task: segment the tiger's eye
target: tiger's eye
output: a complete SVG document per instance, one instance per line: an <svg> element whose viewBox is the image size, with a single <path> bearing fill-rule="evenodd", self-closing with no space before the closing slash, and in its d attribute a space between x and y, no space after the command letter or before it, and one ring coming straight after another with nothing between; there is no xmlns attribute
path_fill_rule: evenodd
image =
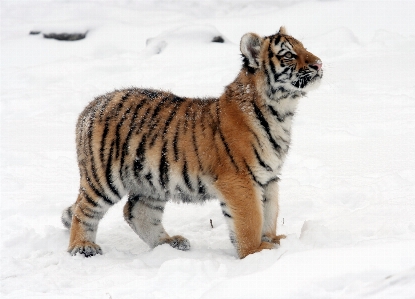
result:
<svg viewBox="0 0 415 299"><path fill-rule="evenodd" d="M288 52L284 55L286 58L292 58L292 53Z"/></svg>

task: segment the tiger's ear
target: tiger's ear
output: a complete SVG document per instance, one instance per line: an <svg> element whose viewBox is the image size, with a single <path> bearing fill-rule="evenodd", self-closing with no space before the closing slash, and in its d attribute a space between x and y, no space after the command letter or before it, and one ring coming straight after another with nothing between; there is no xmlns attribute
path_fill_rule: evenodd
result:
<svg viewBox="0 0 415 299"><path fill-rule="evenodd" d="M287 32L285 27L283 26L281 26L278 33L281 34L287 35Z"/></svg>
<svg viewBox="0 0 415 299"><path fill-rule="evenodd" d="M249 62L249 66L253 68L258 68L259 66L258 58L259 58L260 51L263 40L260 36L254 33L246 33L241 39L240 46L240 50L243 55L247 58Z"/></svg>

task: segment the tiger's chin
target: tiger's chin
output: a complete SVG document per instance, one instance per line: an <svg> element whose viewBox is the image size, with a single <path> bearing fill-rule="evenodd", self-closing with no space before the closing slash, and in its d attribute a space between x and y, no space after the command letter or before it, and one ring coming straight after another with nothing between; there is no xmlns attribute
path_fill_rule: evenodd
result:
<svg viewBox="0 0 415 299"><path fill-rule="evenodd" d="M323 74L323 72L321 71L317 74L307 82L304 86L300 87L298 87L294 85L296 83L291 83L294 88L299 91L306 92L312 91L316 89L320 86L322 80Z"/></svg>

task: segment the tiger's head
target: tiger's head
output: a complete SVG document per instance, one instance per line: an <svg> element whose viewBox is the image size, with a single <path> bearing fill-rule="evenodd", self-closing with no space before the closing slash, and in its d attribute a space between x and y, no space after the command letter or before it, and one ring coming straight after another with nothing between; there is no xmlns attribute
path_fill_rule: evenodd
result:
<svg viewBox="0 0 415 299"><path fill-rule="evenodd" d="M261 78L267 88L267 93L270 98L278 92L294 92L298 91L304 93L318 86L323 74L322 66L322 62L318 57L311 53L304 47L302 43L286 33L285 27L281 27L277 34L265 37L261 37L254 33L247 33L241 38L240 48L243 58L244 68L250 73L255 74Z"/></svg>

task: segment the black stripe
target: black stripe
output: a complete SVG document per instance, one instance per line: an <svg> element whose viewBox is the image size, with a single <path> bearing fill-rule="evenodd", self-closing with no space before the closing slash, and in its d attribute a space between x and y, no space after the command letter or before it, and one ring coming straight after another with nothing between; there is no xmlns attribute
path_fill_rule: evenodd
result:
<svg viewBox="0 0 415 299"><path fill-rule="evenodd" d="M140 142L139 146L137 147L135 160L134 161L134 174L136 178L139 178L141 170L142 171L143 170L145 161L145 151L147 135L143 135L142 139Z"/></svg>
<svg viewBox="0 0 415 299"><path fill-rule="evenodd" d="M117 125L116 128L115 137L116 137L115 141L115 145L116 159L119 157L121 148L120 149L121 138L120 134L120 130L124 123L127 118L127 117L131 110L131 107L128 107L124 114L122 115L121 120Z"/></svg>
<svg viewBox="0 0 415 299"><path fill-rule="evenodd" d="M141 118L140 122L137 125L136 135L137 134L139 134L143 126L146 122L148 120L148 116L150 112L152 107L150 107L152 106L148 107L144 113L140 118Z"/></svg>
<svg viewBox="0 0 415 299"><path fill-rule="evenodd" d="M145 201L140 201L144 206L153 210L159 211L160 212L164 212L164 207L160 206L154 206L149 203Z"/></svg>
<svg viewBox="0 0 415 299"><path fill-rule="evenodd" d="M276 56L279 57L280 56L282 52L287 51L285 49L281 49L277 52L279 53L276 53ZM283 56L282 54L281 58Z"/></svg>
<svg viewBox="0 0 415 299"><path fill-rule="evenodd" d="M269 72L266 64L264 63L263 67L266 75L267 79L268 88L266 90L267 96L271 99L276 92L277 90L272 86L271 81L271 76L270 72ZM272 61L271 63L273 64Z"/></svg>
<svg viewBox="0 0 415 299"><path fill-rule="evenodd" d="M276 110L270 105L268 105L268 107L272 114L273 115L277 118L278 122L280 122L280 123L284 122L284 120Z"/></svg>
<svg viewBox="0 0 415 299"><path fill-rule="evenodd" d="M154 110L152 115L150 119L150 128L155 128L160 120L158 117L158 115L161 111L163 107L166 103L168 99L168 97L164 97L166 98L161 99Z"/></svg>
<svg viewBox="0 0 415 299"><path fill-rule="evenodd" d="M102 164L104 163L104 159L105 143L106 138L108 134L109 128L109 118L107 118L105 122L104 130L103 131L101 142L100 153L100 160Z"/></svg>
<svg viewBox="0 0 415 299"><path fill-rule="evenodd" d="M144 176L144 177L152 188L154 188L154 185L152 181L153 176L151 172L150 172L148 173Z"/></svg>
<svg viewBox="0 0 415 299"><path fill-rule="evenodd" d="M95 163L94 155L92 145L93 129L95 122L94 123L96 112L95 110L93 114L90 118L90 125L88 129L87 136L88 146L88 150L90 159L90 163L92 175L93 180L94 179L97 186L97 189L102 190L104 189L100 183L101 181L97 174ZM84 168L86 172L85 174L87 179L87 181L90 177L89 173L86 167L86 164L83 164ZM90 186L92 183L91 181Z"/></svg>
<svg viewBox="0 0 415 299"><path fill-rule="evenodd" d="M266 185L267 185L273 182L277 182L281 179L277 176L275 177L274 177L268 180L265 184Z"/></svg>
<svg viewBox="0 0 415 299"><path fill-rule="evenodd" d="M226 212L222 210L222 214L226 217L228 218L232 218L232 216Z"/></svg>
<svg viewBox="0 0 415 299"><path fill-rule="evenodd" d="M128 201L132 204L133 207L140 199L140 196L138 195L129 195L128 197Z"/></svg>
<svg viewBox="0 0 415 299"><path fill-rule="evenodd" d="M284 69L281 73L277 73L275 65L272 59L272 58L274 55L274 54L271 48L271 43L269 46L268 52L269 50L269 62L271 71L273 75L274 81L276 83L282 83L286 82L283 80L279 80L279 79L282 75L287 74L290 69L289 67L284 68ZM279 60L281 68L282 67L286 66L285 65L282 60L283 56L277 56L278 61ZM277 89L275 92L273 89L273 93L274 93L279 90Z"/></svg>
<svg viewBox="0 0 415 299"><path fill-rule="evenodd" d="M112 205L116 204L109 198L110 197L105 196L101 197L106 204L107 202L107 204L112 206Z"/></svg>
<svg viewBox="0 0 415 299"><path fill-rule="evenodd" d="M126 102L127 101L129 97L132 92L132 90L128 89L130 90L124 90L125 94L123 95L121 100L120 103L122 103L122 104ZM122 107L121 105L120 109Z"/></svg>
<svg viewBox="0 0 415 299"><path fill-rule="evenodd" d="M290 95L291 95L290 91L286 89L282 86L280 86L276 88L276 91L283 93L286 93L288 97Z"/></svg>
<svg viewBox="0 0 415 299"><path fill-rule="evenodd" d="M169 165L167 159L167 142L164 142L163 146L161 150L160 164L159 167L159 178L160 184L165 190L167 193L167 188L169 181L169 173L168 175L169 169Z"/></svg>
<svg viewBox="0 0 415 299"><path fill-rule="evenodd" d="M274 42L275 45L279 45L277 44L279 43L281 39L281 35L277 35L277 36Z"/></svg>
<svg viewBox="0 0 415 299"><path fill-rule="evenodd" d="M280 80L280 78L282 75L287 74L290 69L290 67L285 67L281 73L274 72L274 81L277 82L282 83L286 82L284 80ZM285 89L281 87L280 87L276 89L278 90L277 91L279 90L283 92L284 90L285 92ZM284 67L283 63L282 65L281 63L281 67Z"/></svg>
<svg viewBox="0 0 415 299"><path fill-rule="evenodd" d="M221 130L219 128L219 135L222 142L225 148L225 150L230 159L232 163L236 169L237 172L239 172L239 169L230 151L228 144L225 139L223 135Z"/></svg>
<svg viewBox="0 0 415 299"><path fill-rule="evenodd" d="M279 97L277 98L277 102L278 102L285 99L289 98L291 95L292 94L288 92L284 94L283 94ZM281 88L278 88L277 91L281 91Z"/></svg>
<svg viewBox="0 0 415 299"><path fill-rule="evenodd" d="M117 159L119 155L120 140L120 136L119 131L126 118L124 117L126 116L122 116L122 118L120 122L116 125L115 138L115 153ZM127 91L122 97L117 106L115 110L115 115L113 116L108 116L107 120L111 119L110 118L117 118L124 104L127 100L129 96L130 92L131 91ZM129 113L130 109L129 107L127 110L127 114Z"/></svg>
<svg viewBox="0 0 415 299"><path fill-rule="evenodd" d="M106 173L106 178L107 184L113 194L120 198L120 195L114 184L112 176L112 163L113 157L114 143L116 142L112 141L108 158L106 166L106 170L105 175Z"/></svg>
<svg viewBox="0 0 415 299"><path fill-rule="evenodd" d="M184 163L183 167L182 172L183 179L188 189L193 192L194 190L190 181L187 165L187 161L184 157Z"/></svg>
<svg viewBox="0 0 415 299"><path fill-rule="evenodd" d="M258 181L258 180L255 176L251 169L246 162L245 160L245 166L248 171L250 175L256 184L257 183L260 187L264 187L265 185Z"/></svg>
<svg viewBox="0 0 415 299"><path fill-rule="evenodd" d="M128 220L130 220L135 217L134 216L133 217L132 212L134 208L134 207L139 200L140 200L140 196L136 195L129 195L128 197L128 201L129 205L127 207L127 212Z"/></svg>
<svg viewBox="0 0 415 299"><path fill-rule="evenodd" d="M180 109L182 103L183 103L182 101L175 104L174 109L169 116L165 123L163 131L163 135L164 137L169 128L170 124L174 118L174 117L179 109Z"/></svg>
<svg viewBox="0 0 415 299"><path fill-rule="evenodd" d="M104 117L104 113L106 109L106 108L113 98L114 92L107 94L98 98L101 101L105 101L102 106L101 106L99 110L100 110L99 120L102 121L103 115Z"/></svg>
<svg viewBox="0 0 415 299"><path fill-rule="evenodd" d="M84 226L85 226L87 231L96 231L97 225L98 224L92 224L82 220L77 217L78 221Z"/></svg>
<svg viewBox="0 0 415 299"><path fill-rule="evenodd" d="M264 60L263 67L263 68L267 78L267 85L271 88L272 88L271 83L271 77L267 68L267 66Z"/></svg>
<svg viewBox="0 0 415 299"><path fill-rule="evenodd" d="M277 81L276 77L277 79L277 74L274 62L273 63L272 57L274 56L274 52L273 52L271 47L271 43L269 44L268 53L269 63L271 71L274 77L274 81L276 82Z"/></svg>
<svg viewBox="0 0 415 299"><path fill-rule="evenodd" d="M158 116L160 112L161 112L163 107L167 102L167 98L163 98L157 105L152 114L149 120L149 126L148 124L149 132L149 137L152 136L151 141L150 139L149 147L153 147L157 138L158 138L159 134L158 125L160 121L160 119Z"/></svg>
<svg viewBox="0 0 415 299"><path fill-rule="evenodd" d="M273 115L275 116L279 123L280 122L284 122L286 117L292 116L295 114L292 112L287 112L286 114L282 115L281 115L270 105L268 105L268 107Z"/></svg>
<svg viewBox="0 0 415 299"><path fill-rule="evenodd" d="M272 168L263 161L260 156L255 147L253 147L254 149L254 151L256 158L257 159L259 164L268 171L272 171Z"/></svg>
<svg viewBox="0 0 415 299"><path fill-rule="evenodd" d="M257 118L260 122L261 125L267 134L268 135L268 139L272 145L275 151L280 152L281 148L274 139L273 139L270 131L270 127L268 123L262 113L259 107L254 103L254 110Z"/></svg>
<svg viewBox="0 0 415 299"><path fill-rule="evenodd" d="M135 122L137 118L138 112L143 106L145 102L146 101L141 101L139 105L137 105L132 116L130 124L130 128L125 141L124 141L122 149L122 153L120 161L120 176L122 176L122 169L125 161L125 157L128 155L129 151L129 143L133 132L136 126Z"/></svg>
<svg viewBox="0 0 415 299"><path fill-rule="evenodd" d="M259 182L259 181L254 174L252 170L245 161L245 166L255 183L257 183L260 187L264 188L265 187L269 184L273 182L278 182L280 180L278 176L273 177L268 180L267 182L263 183Z"/></svg>
<svg viewBox="0 0 415 299"><path fill-rule="evenodd" d="M86 179L90 188L91 188L92 192L94 192L96 196L100 198L105 202L110 205L114 205L114 203L108 196L104 196L95 186L89 178L87 176L87 179Z"/></svg>
<svg viewBox="0 0 415 299"><path fill-rule="evenodd" d="M206 195L207 191L206 192L206 188L203 184L199 177L198 178L198 193L201 195Z"/></svg>
<svg viewBox="0 0 415 299"><path fill-rule="evenodd" d="M179 97L175 95L173 95L172 102L176 103L180 103L180 104L184 102L186 100L183 98Z"/></svg>
<svg viewBox="0 0 415 299"><path fill-rule="evenodd" d="M86 192L87 191L81 191L86 201L94 207L100 206L98 204L98 203L95 202Z"/></svg>
<svg viewBox="0 0 415 299"><path fill-rule="evenodd" d="M180 124L180 120L179 120L176 126L176 131L173 140L173 145L174 157L174 161L176 161L177 162L179 158L178 141L179 135Z"/></svg>
<svg viewBox="0 0 415 299"><path fill-rule="evenodd" d="M117 107L115 111L115 116L118 116L124 104L128 98L131 91L129 90L127 90L125 94L122 97L120 101L117 106Z"/></svg>
<svg viewBox="0 0 415 299"><path fill-rule="evenodd" d="M217 101L216 104L217 123L217 130L219 134L219 136L225 148L225 150L232 163L236 169L237 172L239 172L239 169L232 155L231 154L228 144L226 141L220 128L221 123L220 122L220 112L219 101ZM218 153L218 157L220 158L220 156Z"/></svg>
<svg viewBox="0 0 415 299"><path fill-rule="evenodd" d="M80 209L84 216L88 217L86 218L95 219L100 219L98 214L101 214L98 212L96 212L88 208L82 208Z"/></svg>

